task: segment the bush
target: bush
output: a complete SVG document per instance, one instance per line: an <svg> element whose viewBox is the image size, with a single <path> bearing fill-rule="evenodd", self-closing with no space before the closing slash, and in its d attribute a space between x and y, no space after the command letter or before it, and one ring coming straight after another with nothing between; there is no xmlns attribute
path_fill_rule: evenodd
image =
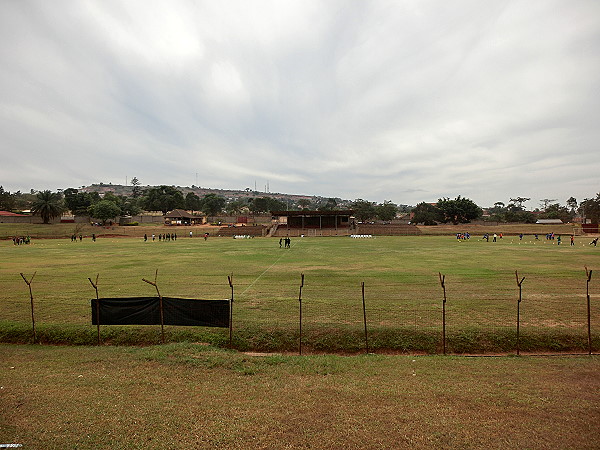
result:
<svg viewBox="0 0 600 450"><path fill-rule="evenodd" d="M132 222L123 224L123 226L138 226L139 224L139 222L135 221L137 222Z"/></svg>

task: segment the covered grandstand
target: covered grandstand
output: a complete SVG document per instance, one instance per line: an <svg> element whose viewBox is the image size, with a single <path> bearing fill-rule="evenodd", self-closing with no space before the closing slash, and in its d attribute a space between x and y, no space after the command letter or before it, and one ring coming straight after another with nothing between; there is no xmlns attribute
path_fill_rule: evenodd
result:
<svg viewBox="0 0 600 450"><path fill-rule="evenodd" d="M270 236L299 236L303 235L312 236L342 236L351 234L355 226L352 218L353 210L329 211L312 211L304 210L302 211L271 211L273 226Z"/></svg>

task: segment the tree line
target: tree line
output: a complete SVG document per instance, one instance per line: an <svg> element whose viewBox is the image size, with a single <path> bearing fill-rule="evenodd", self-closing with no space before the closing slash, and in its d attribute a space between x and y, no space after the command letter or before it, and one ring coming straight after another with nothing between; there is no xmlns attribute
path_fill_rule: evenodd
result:
<svg viewBox="0 0 600 450"><path fill-rule="evenodd" d="M540 199L540 207L528 212L524 207L524 203L532 199L524 197L511 198L508 204L501 202L496 202L493 207L487 208L485 218L482 209L469 199L458 197L453 200L446 198L439 199L437 203L419 203L413 210L413 222L428 225L434 225L438 223L467 223L473 220L482 219L492 222L515 223L534 223L539 219L559 219L566 223L571 222L578 215L587 219L594 223L598 223L600 216L600 192L593 198L587 198L579 203L573 196L568 199L565 206L561 206L555 199Z"/></svg>
<svg viewBox="0 0 600 450"><path fill-rule="evenodd" d="M102 196L97 192L86 192L71 188L56 192L48 190L26 193L5 191L0 185L0 210L19 211L30 209L32 213L40 215L45 224L69 210L74 216L88 216L105 222L119 216L133 216L145 211L160 211L164 214L175 209L182 209L214 217L224 214L231 216L247 214L267 214L271 211L290 210L316 210L327 211L343 209L352 209L357 221L392 221L400 213L412 213L412 223L430 225L441 223L461 224L480 219L497 222L533 223L538 219L560 219L564 222L570 222L578 214L597 224L600 218L600 192L593 198L587 198L579 203L571 196L564 207L552 199L541 199L540 208L528 212L523 205L531 198L521 197L511 198L508 203L496 202L493 207L487 208L485 218L483 209L470 199L459 196L454 199L441 198L435 203L422 202L413 207L406 205L397 205L390 201L379 203L358 199L351 202L339 202L334 198L310 200L302 199L290 203L271 196L246 197L238 199L228 199L212 192L201 197L190 191L185 196L180 189L165 185L142 188L138 179L134 177L131 182L133 188L130 195L119 195L109 192Z"/></svg>

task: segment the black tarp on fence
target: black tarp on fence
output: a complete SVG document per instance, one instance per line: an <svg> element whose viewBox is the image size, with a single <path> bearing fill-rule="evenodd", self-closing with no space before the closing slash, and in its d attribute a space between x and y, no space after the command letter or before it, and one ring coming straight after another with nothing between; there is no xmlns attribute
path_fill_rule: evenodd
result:
<svg viewBox="0 0 600 450"><path fill-rule="evenodd" d="M160 299L156 297L130 297L126 298L104 298L91 300L92 318L92 325L98 325L97 310L97 304L99 300L99 307L100 325L160 325ZM230 307L230 300L205 300L163 297L163 307L164 325L222 327L229 327Z"/></svg>

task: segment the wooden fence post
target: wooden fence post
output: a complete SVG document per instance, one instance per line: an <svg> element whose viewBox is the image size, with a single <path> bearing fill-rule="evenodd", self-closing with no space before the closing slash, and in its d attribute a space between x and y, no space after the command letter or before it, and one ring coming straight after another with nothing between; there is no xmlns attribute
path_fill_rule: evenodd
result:
<svg viewBox="0 0 600 450"><path fill-rule="evenodd" d="M520 355L520 304L522 300L522 284L525 278L524 276L521 280L519 280L518 271L515 271L516 281L517 285L519 289L519 295L517 307L517 340L516 347L517 355Z"/></svg>
<svg viewBox="0 0 600 450"><path fill-rule="evenodd" d="M152 282L143 278L142 280L147 283L154 286L156 289L159 299L160 316L161 324L161 341L163 345L165 343L164 328L164 319L163 304L163 300L157 285L157 277L158 269L156 269L154 282Z"/></svg>
<svg viewBox="0 0 600 450"><path fill-rule="evenodd" d="M37 338L35 326L34 307L34 301L32 291L31 283L37 272L34 272L34 273L31 278L32 279L27 280L24 275L23 273L19 273L29 288L30 297L31 313L32 322L33 340L34 343L37 343Z"/></svg>
<svg viewBox="0 0 600 450"><path fill-rule="evenodd" d="M361 283L362 291L362 300L363 312L364 330L365 336L366 352L368 355L369 351L368 335L367 324L366 312L365 293L365 283L363 282Z"/></svg>
<svg viewBox="0 0 600 450"><path fill-rule="evenodd" d="M445 356L447 351L446 336L446 303L447 299L445 283L445 276L438 272L441 286L443 290L442 319L442 331L443 349L443 353Z"/></svg>
<svg viewBox="0 0 600 450"><path fill-rule="evenodd" d="M302 355L302 291L304 283L304 275L305 274L301 273L301 283L299 289L299 295L298 299L299 303L299 355Z"/></svg>
<svg viewBox="0 0 600 450"><path fill-rule="evenodd" d="M234 299L234 288L232 280L233 276L233 272L228 278L228 282L231 290L230 304L229 317L229 346L231 349L232 345L232 341L233 321L233 316L232 312Z"/></svg>
<svg viewBox="0 0 600 450"><path fill-rule="evenodd" d="M92 286L95 290L96 294L96 301L97 299L96 306L97 328L97 344L99 345L101 344L100 337L100 307L99 300L98 287L98 282L99 274L97 274L96 278L95 283L93 282L91 278L87 277Z"/></svg>
<svg viewBox="0 0 600 450"><path fill-rule="evenodd" d="M588 338L588 354L591 355L592 353L592 347L591 326L591 304L589 290L589 285L591 280L592 274L592 270L588 270L587 265L585 268L587 277L586 286L587 308L587 316Z"/></svg>

